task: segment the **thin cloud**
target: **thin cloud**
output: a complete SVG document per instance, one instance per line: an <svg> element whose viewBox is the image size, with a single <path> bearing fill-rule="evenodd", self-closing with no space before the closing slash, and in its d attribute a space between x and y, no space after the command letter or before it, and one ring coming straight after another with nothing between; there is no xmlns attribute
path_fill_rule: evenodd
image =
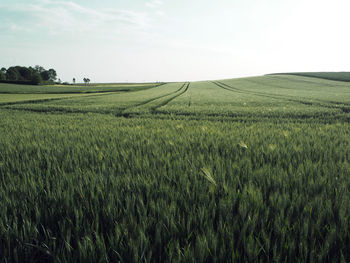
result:
<svg viewBox="0 0 350 263"><path fill-rule="evenodd" d="M98 10L82 6L74 2L70 1L40 0L30 4L5 4L1 5L1 9L8 13L21 15L22 19L19 21L10 21L8 29L21 28L25 26L40 29L46 29L50 34L73 33L83 33L92 32L101 34L119 32L124 30L131 31L129 30L139 31L146 30L150 25L151 18L149 14L144 12L138 12L131 10L110 9L108 10Z"/></svg>
<svg viewBox="0 0 350 263"><path fill-rule="evenodd" d="M159 17L163 17L165 16L165 12L163 10L164 1L160 0L154 0L146 2L146 6L150 9L153 14Z"/></svg>
<svg viewBox="0 0 350 263"><path fill-rule="evenodd" d="M152 0L154 1L150 1L146 3L146 6L152 8L158 8L163 5L164 2L161 0Z"/></svg>

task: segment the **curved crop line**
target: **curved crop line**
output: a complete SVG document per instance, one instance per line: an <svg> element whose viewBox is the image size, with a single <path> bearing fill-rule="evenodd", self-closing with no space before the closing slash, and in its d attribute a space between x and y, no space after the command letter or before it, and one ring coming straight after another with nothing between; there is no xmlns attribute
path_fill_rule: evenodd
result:
<svg viewBox="0 0 350 263"><path fill-rule="evenodd" d="M300 79L294 79L293 77L299 77L296 75L279 75L270 74L263 76L270 79L274 79L287 80L293 82L295 82L311 84L318 86L321 85L329 87L333 87L348 88L350 84L345 82L344 85L327 83L322 83L315 81ZM330 80L318 78L320 79L317 80L329 81ZM301 77L307 78L309 77L303 76L298 76ZM288 77L292 77L293 79L292 79ZM309 78L311 78L310 76ZM314 77L313 79L315 79Z"/></svg>
<svg viewBox="0 0 350 263"><path fill-rule="evenodd" d="M18 108L14 107L6 107L6 106L2 108L2 109L18 111L26 111L40 113L60 113L64 114L75 113L82 113L86 114L90 113L103 114L109 114L109 112L104 112L100 110L98 111L89 110L85 110L66 108L38 108L22 107Z"/></svg>
<svg viewBox="0 0 350 263"><path fill-rule="evenodd" d="M55 112L78 113L88 113L90 112L95 113L96 111L86 109L86 110L73 109L59 108L37 109L33 109L29 107L22 108L8 107L3 107L1 106L6 106L26 104L37 104L45 102L57 101L64 100L79 98L95 97L100 96L106 96L114 94L118 94L122 92L119 91L114 91L116 92L110 92L101 94L97 94L87 95L83 94L80 96L74 96L62 98L40 99L36 100L32 100L12 102L0 103L0 107L4 108L9 109L19 110L24 109L28 111L43 112ZM132 107L140 106L146 104L155 100L175 93L181 90L185 84L183 84L178 90L168 93L164 95L153 98L121 109L119 115L123 116L123 111ZM153 87L152 88L163 86L165 84L161 84Z"/></svg>
<svg viewBox="0 0 350 263"><path fill-rule="evenodd" d="M89 95L84 95L84 93L81 94L81 96L75 96L60 98L55 98L41 99L27 100L23 101L7 102L0 103L0 107L3 106L17 105L26 104L35 104L45 102L57 101L64 100L72 99L77 98L84 98L93 97L104 96L112 94L117 94L121 92L109 92L107 95L106 93L100 94L100 92L97 93ZM45 93L41 94L37 94L40 95L44 95Z"/></svg>
<svg viewBox="0 0 350 263"><path fill-rule="evenodd" d="M161 84L150 87L150 88L139 90L134 91L130 90L124 90L108 91L86 92L72 92L64 93L66 92L58 93L3 93L5 94L22 95L26 94L49 95L62 95L67 94L76 95L78 96L74 96L61 98L39 99L28 100L11 102L6 102L0 103L0 107L3 106L13 105L24 104L34 104L44 102L56 101L75 98L104 96L109 95L116 94L124 92L137 92L151 89L159 87L166 84L167 83L161 83ZM85 95L88 94L90 95Z"/></svg>
<svg viewBox="0 0 350 263"><path fill-rule="evenodd" d="M246 116L245 114L227 113L223 114L219 113L209 113L203 114L192 112L174 112L171 114L166 113L168 112L156 111L151 114L146 116L153 116L156 118L176 120L175 119L183 120L181 119L192 120L209 120L217 121L218 119L226 118L231 121L238 122L261 122L262 118L271 118L271 116ZM275 121L281 120L296 123L307 121L316 117L318 118L318 121L324 121L325 123L329 123L335 120L334 115L330 114L326 114L322 114L314 115L305 115L307 114L299 115L286 115L288 116L279 115L273 116L278 119ZM28 112L43 113L66 114L86 114L90 113L103 114L110 114L110 112L96 111L86 111L66 109L62 108L58 108L54 110L26 108L9 108L9 110L30 111ZM138 113L123 115L125 114L118 114L114 116L119 117L124 117L129 118L143 115ZM337 118L336 121L350 122L350 118L343 114L342 118Z"/></svg>
<svg viewBox="0 0 350 263"><path fill-rule="evenodd" d="M164 95L159 96L143 101L139 103L135 104L125 107L120 110L119 115L125 116L129 116L129 114L125 113L123 113L124 111L134 107L137 107L145 105L158 99L160 99L162 98L178 92L187 84L185 82L180 88L175 91L168 93Z"/></svg>
<svg viewBox="0 0 350 263"><path fill-rule="evenodd" d="M251 80L245 79L244 81L253 83L255 84L264 86L269 87L273 87L285 89L289 89L275 84L268 84L262 83L258 81ZM317 101L318 103L322 103L337 104L350 105L349 103L335 103L331 101L325 101L317 99L311 99L314 101L309 103L317 105L324 107L331 107L333 106L328 106L315 103ZM284 97L295 98L295 96L287 95L272 94L270 93L259 93L262 94L268 94L274 96L278 96L282 98ZM302 97L298 97L305 100L307 100L310 98ZM298 100L294 100L296 102L298 102ZM339 108L337 107L332 107L335 108ZM289 99L291 100L293 101L293 99ZM305 101L303 101L304 103L305 105Z"/></svg>
<svg viewBox="0 0 350 263"><path fill-rule="evenodd" d="M296 100L290 99L285 96L268 93L256 92L248 91L244 91L240 90L241 91L240 93L251 94L257 96L263 97L270 98L278 100L282 100L281 99L286 101L295 102L302 104L310 106L314 104L311 102ZM217 83L214 82L214 84L215 84L222 88L229 90L232 88L231 92L232 91L238 90L240 89L234 88L224 83L219 82ZM220 86L223 85L227 87L227 88ZM219 85L220 83L221 85Z"/></svg>
<svg viewBox="0 0 350 263"><path fill-rule="evenodd" d="M68 97L66 98L58 98L44 99L32 100L22 101L8 102L0 103L0 106L8 106L12 105L29 104L34 104L44 102L56 101L66 99L71 98L73 97Z"/></svg>
<svg viewBox="0 0 350 263"><path fill-rule="evenodd" d="M272 83L267 84L260 82L256 80L252 80L252 78L248 78L250 79L246 79L242 80L244 81L260 85L269 86L267 87L272 87L280 89L292 90L296 91L295 90L294 88L286 87L276 84Z"/></svg>
<svg viewBox="0 0 350 263"><path fill-rule="evenodd" d="M151 113L155 113L157 109L166 105L173 100L187 92L189 88L190 84L190 82L188 82L183 85L179 91L186 86L186 88L182 91L174 96L161 103L156 106L151 108ZM187 83L187 87L186 85Z"/></svg>
<svg viewBox="0 0 350 263"><path fill-rule="evenodd" d="M262 96L272 98L277 98L273 96L282 96L280 97L285 98L285 96L279 95L268 93L261 92L257 92L246 90L240 89L227 84L222 82L217 81L217 83L218 83L228 88L236 91L240 91L241 93L257 95L258 96Z"/></svg>
<svg viewBox="0 0 350 263"><path fill-rule="evenodd" d="M221 82L217 81L218 82L212 82L216 85L224 89L228 90L232 92L235 92L245 94L253 95L263 97L271 98L276 99L280 99L268 94L269 93L263 93L248 91L236 88ZM282 99L287 99L283 97L282 97Z"/></svg>
<svg viewBox="0 0 350 263"><path fill-rule="evenodd" d="M76 90L59 92L55 91L54 92L50 91L44 92L16 92L4 91L0 91L0 94L14 94L12 95L20 94L24 95L25 94L36 94L40 95L47 94L53 95L58 94L56 95L73 94L88 94L105 93L126 92L137 92L155 88L159 87L168 83L160 83L152 86L141 86L143 85L139 86L144 88L140 89L137 89L133 90L133 89L124 85L122 89L116 89L110 88L111 90L104 89L98 90L93 90L95 89L89 90Z"/></svg>
<svg viewBox="0 0 350 263"><path fill-rule="evenodd" d="M281 115L277 113L272 115L248 115L240 113L232 113L234 112L226 113L219 113L221 112L213 113L205 113L205 114L193 112L173 112L170 114L165 111L157 111L153 113L158 118L176 120L174 119L199 120L213 120L213 121L225 119L232 121L252 123L250 122L260 122L264 119L272 120L270 119L275 117L274 121L277 122L283 121L284 122L298 123L310 120L317 118L318 122L330 123L335 121L350 122L350 118L345 115L340 115L341 113L337 115L330 113L303 114L293 114Z"/></svg>
<svg viewBox="0 0 350 263"><path fill-rule="evenodd" d="M155 106L150 108L150 111L152 114L155 113L156 109L165 105L174 99L183 94L188 90L190 83L186 83L186 81L180 88L175 91L172 92L164 95L153 98L134 105L129 106L121 110L117 115L118 116L129 117L134 116L138 116L141 114L139 113L125 113L124 111L131 108L136 107L143 106L147 104L162 98L175 94L175 95L168 99L162 102Z"/></svg>
<svg viewBox="0 0 350 263"><path fill-rule="evenodd" d="M289 75L303 77L314 78L324 80L339 82L346 83L346 82L350 82L350 79L343 76L344 77L338 76L340 75L334 72L338 77L333 76L329 76L329 73L332 73L330 72L323 72L327 74L318 74L322 72L313 72L315 73L309 72L299 72L301 73L295 72L296 73L290 72L292 73L281 73L267 74L270 75Z"/></svg>
<svg viewBox="0 0 350 263"><path fill-rule="evenodd" d="M212 83L220 87L221 88L222 88L229 91L234 92L246 94L249 93L249 92L238 89L234 87L228 85L224 83L222 83L218 81L212 81Z"/></svg>
<svg viewBox="0 0 350 263"><path fill-rule="evenodd" d="M313 99L313 102L310 104L314 104L322 107L331 108L342 108L340 107L336 107L339 105L344 105L349 106L350 104L350 103L344 102L338 102L323 100L317 99ZM270 86L267 84L261 83L249 80L245 80L248 81L250 81L259 85ZM328 103L333 105L325 105L321 103ZM303 97L299 97L306 100L309 98ZM279 87L283 88L282 86L274 85L275 87ZM284 95L280 95L276 94L276 96L282 96ZM288 95L290 96L288 97L294 97L292 96ZM348 93L347 91L346 93Z"/></svg>
<svg viewBox="0 0 350 263"><path fill-rule="evenodd" d="M307 101L303 101L295 99L290 98L291 96L280 95L278 94L267 93L261 92L246 91L245 90L246 94L251 94L257 96L263 97L276 99L277 100L282 100L299 103L304 105L308 105L311 106L315 104L316 105L314 102ZM227 86L228 87L232 87L224 83L220 83L223 85ZM261 85L268 86L270 85L264 84ZM257 84L261 84L259 83L257 83L253 82L253 83ZM324 105L323 105L324 107L326 106ZM302 98L305 99L307 98Z"/></svg>
<svg viewBox="0 0 350 263"><path fill-rule="evenodd" d="M326 105L315 102L302 101L284 97L280 97L283 95L274 94L276 95L269 95L269 93L256 92L243 90L236 88L224 83L218 81L212 82L212 83L219 87L229 91L234 92L245 94L249 94L257 96L289 101L295 102L307 105L311 105L320 106L320 107L337 109L341 110L345 113L350 113L350 107L345 107L345 104L336 106L330 105ZM62 108L42 108L38 109L27 107L15 108L17 107L9 107L10 105L15 104L26 104L31 102L25 101L21 102L13 102L7 103L1 108L12 110L20 110L37 112L56 113L94 113L107 114L116 113L109 110L97 110ZM150 114L166 114L161 110L157 110L161 107L166 105L173 100L188 91L190 85L189 81L180 86L181 87L175 91L170 92L164 95L158 96L136 104L139 106L149 103L158 99L164 98L168 96L173 95L172 97L166 99L162 102L155 106L150 108ZM36 100L31 103L38 103L47 101L58 100L64 100L78 98L101 96L110 95L108 94L93 94L95 95L79 96L62 98L44 99ZM139 116L143 113L124 113L121 111L114 116L119 116L128 117ZM216 116L226 116L226 114L213 114ZM234 115L230 117L241 117L241 115ZM188 114L190 116L196 116L196 114ZM179 115L186 116L187 114L177 114ZM211 114L204 114L209 117ZM135 107L134 105L126 108ZM306 119L309 116L305 116ZM173 114L177 115L176 113Z"/></svg>
<svg viewBox="0 0 350 263"><path fill-rule="evenodd" d="M288 101L292 101L294 100L288 99L285 97L277 97L273 95L269 95L268 93L262 93L249 91L245 91L237 88L235 88L224 83L218 81L216 82L211 82L218 86L224 89L229 91L234 92L245 94L248 94L260 97L271 98L276 100L280 100L280 99ZM307 105L312 105L312 103L306 102L296 101L296 100L293 102L296 102Z"/></svg>
<svg viewBox="0 0 350 263"><path fill-rule="evenodd" d="M334 103L319 100L305 101L308 98L302 97L300 98L304 99L304 100L300 100L291 98L291 96L287 96L275 94L259 92L245 91L246 94L252 94L252 95L282 100L288 101L310 106L320 106L318 107L337 109L343 110L343 108ZM229 90L228 88L230 88L238 90L237 88L234 88L224 83L218 82L219 83L212 82L222 88L225 88L219 85L218 84L218 83L227 87L226 89ZM268 86L269 88L269 85L261 83L257 83L255 84L260 84L264 86ZM322 103L329 103L334 105L332 105L326 105ZM347 105L346 103L342 103L343 105Z"/></svg>

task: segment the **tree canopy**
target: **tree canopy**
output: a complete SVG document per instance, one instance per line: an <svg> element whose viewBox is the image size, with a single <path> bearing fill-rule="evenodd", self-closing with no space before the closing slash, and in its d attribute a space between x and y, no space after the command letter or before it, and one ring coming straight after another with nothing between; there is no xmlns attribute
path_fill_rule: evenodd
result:
<svg viewBox="0 0 350 263"><path fill-rule="evenodd" d="M30 84L38 85L39 84L45 84L54 83L57 78L57 74L55 70L51 69L47 70L41 66L37 65L35 67L13 66L7 69L3 67L0 71L0 81L3 82L13 83Z"/></svg>

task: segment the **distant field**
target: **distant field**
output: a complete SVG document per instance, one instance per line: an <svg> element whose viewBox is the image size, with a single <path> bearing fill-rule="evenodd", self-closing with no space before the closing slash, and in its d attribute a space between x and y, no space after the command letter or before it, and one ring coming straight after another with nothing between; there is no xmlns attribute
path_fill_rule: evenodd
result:
<svg viewBox="0 0 350 263"><path fill-rule="evenodd" d="M282 74L292 75L309 77L326 79L331 80L337 81L341 81L350 82L350 72L302 72L298 73L298 72L296 73L284 73Z"/></svg>
<svg viewBox="0 0 350 263"><path fill-rule="evenodd" d="M0 105L19 104L27 103L31 103L48 102L48 101L64 99L78 97L87 97L92 95L90 94L81 93L75 94L71 93L67 94L64 93L60 94L49 94L51 93L45 94L9 94L5 93L7 94L0 94ZM105 95L105 93L94 93L94 97L95 96Z"/></svg>
<svg viewBox="0 0 350 263"><path fill-rule="evenodd" d="M34 85L24 85L10 84L0 83L0 93L9 93L13 94L16 93L33 94L38 93L42 94L61 93L94 93L105 92L128 91L134 91L152 88L161 85L161 83L155 83L137 84L133 83L129 84L100 84L78 85L46 85L42 86Z"/></svg>
<svg viewBox="0 0 350 263"><path fill-rule="evenodd" d="M286 75L272 75L270 76L206 82L182 83L171 83L153 88L130 93L111 94L106 96L72 97L64 100L40 101L36 103L10 105L6 108L37 111L56 112L54 111L107 113L119 116L161 115L168 116L186 116L205 119L213 117L221 118L226 117L244 119L274 118L278 120L283 119L291 121L309 119L332 121L338 118L348 118L347 114L350 110L350 83L344 82L333 83L332 81L320 79Z"/></svg>
<svg viewBox="0 0 350 263"><path fill-rule="evenodd" d="M166 83L160 86L137 84L133 92L84 93L88 87L82 87L82 94L0 94L0 257L9 262L270 262L350 262L350 139L350 82L334 81L321 78L281 74L257 77L199 82ZM107 87L95 85L96 92Z"/></svg>

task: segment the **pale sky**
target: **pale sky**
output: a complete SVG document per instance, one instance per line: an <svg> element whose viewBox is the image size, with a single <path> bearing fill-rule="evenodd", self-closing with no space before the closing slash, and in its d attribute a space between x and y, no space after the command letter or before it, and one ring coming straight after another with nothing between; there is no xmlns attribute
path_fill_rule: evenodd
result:
<svg viewBox="0 0 350 263"><path fill-rule="evenodd" d="M73 76L79 81L86 76L93 82L122 82L207 80L259 75L278 72L323 71L350 71L350 36L349 32L350 20L350 0L143 0L0 0L0 67L41 65L46 68L55 68L62 81L72 81Z"/></svg>

